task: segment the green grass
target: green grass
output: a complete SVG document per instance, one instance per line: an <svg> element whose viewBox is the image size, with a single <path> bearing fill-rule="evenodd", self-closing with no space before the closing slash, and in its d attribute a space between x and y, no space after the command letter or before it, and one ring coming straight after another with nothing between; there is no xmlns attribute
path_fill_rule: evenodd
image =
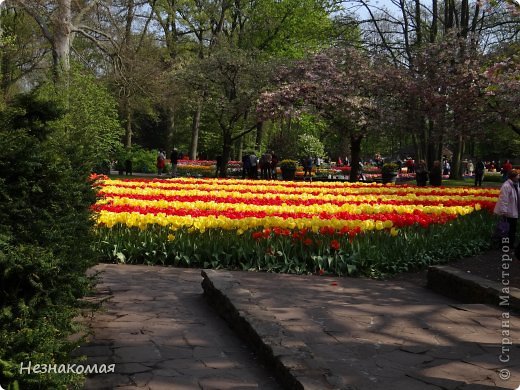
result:
<svg viewBox="0 0 520 390"><path fill-rule="evenodd" d="M469 179L457 180L450 179L446 180L443 180L442 183L443 186L456 187L469 187L474 186L474 179ZM495 182L485 181L485 178L482 183L482 187L485 188L500 188L502 184L501 182Z"/></svg>

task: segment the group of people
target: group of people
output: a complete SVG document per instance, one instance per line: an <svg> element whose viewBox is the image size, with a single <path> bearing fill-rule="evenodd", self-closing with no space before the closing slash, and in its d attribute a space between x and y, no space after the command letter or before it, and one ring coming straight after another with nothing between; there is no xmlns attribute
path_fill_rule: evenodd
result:
<svg viewBox="0 0 520 390"><path fill-rule="evenodd" d="M425 160L420 160L416 165L415 163L413 169L415 173L416 178L416 182L418 186L426 186L429 179L430 185L435 186L440 186L442 183L442 169L441 164L439 160L434 161L431 171L429 171Z"/></svg>
<svg viewBox="0 0 520 390"><path fill-rule="evenodd" d="M242 178L259 179L259 172L261 178L266 180L277 179L276 169L279 162L279 158L274 151L267 151L259 157L254 153L256 152L245 153L242 158Z"/></svg>
<svg viewBox="0 0 520 390"><path fill-rule="evenodd" d="M431 185L441 185L443 176L449 176L452 168L451 163L447 157L443 158L442 163L438 160L434 161L430 172L428 170L425 161L421 160L417 163L409 156L405 161L404 165L407 167L407 172L416 174L417 185L422 186L426 185L429 177ZM482 182L486 167L485 163L479 159L475 165L470 158L469 160L463 160L462 170L465 175L474 176L475 182L475 186L482 186Z"/></svg>
<svg viewBox="0 0 520 390"><path fill-rule="evenodd" d="M183 154L178 151L176 147L174 147L170 155L171 173L172 178L177 176L177 169L178 161L183 158ZM166 164L167 164L166 151L164 150L159 150L156 161L157 172L160 177L163 173L167 173Z"/></svg>

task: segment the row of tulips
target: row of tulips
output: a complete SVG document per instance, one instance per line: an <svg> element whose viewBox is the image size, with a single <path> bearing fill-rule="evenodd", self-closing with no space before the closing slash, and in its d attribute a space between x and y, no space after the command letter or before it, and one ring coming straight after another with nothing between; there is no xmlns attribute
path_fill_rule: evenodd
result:
<svg viewBox="0 0 520 390"><path fill-rule="evenodd" d="M498 191L494 189L448 188L430 188L406 186L384 186L375 184L325 183L276 183L264 181L183 179L161 180L105 180L97 181L99 199L94 208L96 212L100 251L112 261L238 268L290 272L328 272L336 274L362 274L375 275L406 270L417 266L476 252L487 245L493 221L490 211L496 202Z"/></svg>

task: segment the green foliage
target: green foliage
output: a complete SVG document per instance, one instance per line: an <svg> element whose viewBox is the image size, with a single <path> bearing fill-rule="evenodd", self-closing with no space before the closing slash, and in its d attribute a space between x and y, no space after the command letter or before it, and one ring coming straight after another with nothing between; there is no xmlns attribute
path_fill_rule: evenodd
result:
<svg viewBox="0 0 520 390"><path fill-rule="evenodd" d="M282 160L279 164L279 167L282 169L296 169L298 165L298 163L296 160L284 159L286 160Z"/></svg>
<svg viewBox="0 0 520 390"><path fill-rule="evenodd" d="M53 126L59 122L63 111L51 102L40 98L37 92L17 98L13 105L0 112L0 382L3 386L18 382L23 389L62 388L75 386L81 382L81 378L73 375L31 375L19 373L20 363L72 363L69 354L76 344L66 339L78 330L72 319L78 314L78 300L89 289L90 281L85 275L86 269L93 264L95 257L91 250L92 220L89 208L95 199L85 168L74 164L65 147L56 142L56 133L62 132Z"/></svg>
<svg viewBox="0 0 520 390"><path fill-rule="evenodd" d="M325 46L332 32L332 20L328 17L331 10L327 2L319 0L282 0L273 2L266 1L257 3L251 11L251 19L247 27L248 44L273 56L291 58L300 58L310 51L316 50Z"/></svg>
<svg viewBox="0 0 520 390"><path fill-rule="evenodd" d="M174 232L174 239L168 237L172 232L166 227L155 225L145 230L117 225L110 229L105 227L98 228L98 248L107 262L157 264L179 266L220 268L295 273L313 273L319 270L336 275L360 275L379 277L389 274L420 269L432 264L436 264L475 254L490 247L490 239L495 222L494 217L485 210L461 217L444 225L414 226L401 229L396 237L391 236L388 231L370 231L352 238L338 233L333 234L308 231L283 231L279 233L269 229L257 232L214 229L198 232L181 229Z"/></svg>
<svg viewBox="0 0 520 390"><path fill-rule="evenodd" d="M300 134L308 134L315 137L319 139L322 137L323 133L327 131L327 125L326 121L322 119L318 116L307 113L302 113L295 123L295 127L297 127Z"/></svg>
<svg viewBox="0 0 520 390"><path fill-rule="evenodd" d="M497 160L507 158L507 157L512 158L520 154L520 136L509 127L496 123L488 127L488 136L479 138L477 145L476 155L483 158L485 160Z"/></svg>
<svg viewBox="0 0 520 390"><path fill-rule="evenodd" d="M156 172L156 162L158 151L156 150L147 150L137 145L134 146L130 149L126 149L120 144L117 148L113 156L113 160L116 164L114 169L119 170L124 170L125 166L125 161L128 159L132 160L133 172L152 173Z"/></svg>
<svg viewBox="0 0 520 390"><path fill-rule="evenodd" d="M324 147L320 140L316 137L310 134L301 134L298 138L298 143L297 141L299 155L302 156L321 157L325 157Z"/></svg>
<svg viewBox="0 0 520 390"><path fill-rule="evenodd" d="M385 163L382 167L381 171L383 174L388 173L397 173L397 172L399 168L398 164L394 163Z"/></svg>
<svg viewBox="0 0 520 390"><path fill-rule="evenodd" d="M107 159L116 149L120 143L123 131L118 120L118 115L115 101L108 91L91 76L82 73L78 70L71 70L68 82L68 91L49 82L40 89L39 99L43 101L57 102L58 107L66 114L55 120L52 125L55 130L52 135L53 142L61 146L68 155L74 165L80 166L89 172L98 163Z"/></svg>

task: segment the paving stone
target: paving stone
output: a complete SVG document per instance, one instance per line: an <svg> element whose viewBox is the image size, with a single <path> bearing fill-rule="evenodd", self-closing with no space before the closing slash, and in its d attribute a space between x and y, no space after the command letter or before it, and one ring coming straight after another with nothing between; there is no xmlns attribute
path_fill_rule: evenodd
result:
<svg viewBox="0 0 520 390"><path fill-rule="evenodd" d="M127 376L119 374L100 374L87 377L84 387L85 390L109 390L121 385L131 385L133 384L130 378Z"/></svg>
<svg viewBox="0 0 520 390"><path fill-rule="evenodd" d="M150 370L146 372L136 373L131 374L130 377L131 381L136 384L137 387L146 387L149 382L153 377L156 372L156 370L153 374Z"/></svg>
<svg viewBox="0 0 520 390"><path fill-rule="evenodd" d="M216 307L229 310L234 306L241 316L234 325L246 321L264 344L252 346L278 357L277 373L285 388L358 390L401 389L408 390L516 388L520 382L519 362L520 350L517 344L511 347L511 361L506 364L498 361L501 342L501 310L483 304L461 304L418 287L399 283L359 279L217 271L208 271L213 287L218 287L231 301ZM274 372L267 371L243 344L208 306L202 298L198 270L138 266L100 265L103 293L112 295L105 303L106 310L93 318L94 342L90 359L96 359L106 351L122 368L126 374L97 375L98 384L107 388L184 389L279 389L272 377ZM499 380L498 369L509 368L512 376L510 381ZM511 329L520 328L518 318L512 318Z"/></svg>
<svg viewBox="0 0 520 390"><path fill-rule="evenodd" d="M121 374L134 374L148 372L152 370L153 369L149 366L144 365L139 363L125 363L121 364L121 363L117 364L116 362L115 371L116 373Z"/></svg>
<svg viewBox="0 0 520 390"><path fill-rule="evenodd" d="M88 321L94 335L82 349L90 361L114 362L116 373L112 374L95 375L89 378L85 388L91 390L127 388L132 389L176 389L201 389L198 380L211 378L215 380L227 378L229 386L221 389L238 389L241 385L247 388L280 389L275 380L229 328L207 304L202 295L200 271L157 267L110 265L102 264L95 268L103 271L101 288L111 297L104 302L103 310L98 312Z"/></svg>
<svg viewBox="0 0 520 390"><path fill-rule="evenodd" d="M286 369L280 377L288 376L310 388L325 388L322 382L324 374L328 369L329 385L341 389L450 389L473 384L477 386L491 386L497 377L496 370L509 365L482 364L482 356L490 346L500 342L499 310L486 305L476 304L459 304L421 288L403 288L386 283L355 279L327 279L311 276L295 276L234 272L235 283L231 280L230 273L226 271L225 282L219 281L220 273L214 270L211 275L214 286L226 286L221 292L226 294L236 308L252 304L246 296L256 296L260 310L250 309L239 312L253 329L271 354ZM299 349L311 351L312 359L322 362L309 369L309 359L297 355ZM341 285L334 289L328 285L332 280ZM234 294L233 285L240 289L240 294ZM498 360L496 350L490 358ZM215 305L219 309L228 307Z"/></svg>
<svg viewBox="0 0 520 390"><path fill-rule="evenodd" d="M114 348L116 362L120 363L143 362L152 362L160 360L161 356L158 350L155 346L151 345L138 345L130 347L124 347Z"/></svg>
<svg viewBox="0 0 520 390"><path fill-rule="evenodd" d="M204 390L214 390L229 389L244 390L259 389L259 385L256 383L248 383L239 379L233 378L226 378L215 376L217 377L212 377L206 378L199 380L199 386Z"/></svg>
<svg viewBox="0 0 520 390"><path fill-rule="evenodd" d="M156 345L163 360L164 359L188 359L194 357L193 348L189 347L166 346Z"/></svg>
<svg viewBox="0 0 520 390"><path fill-rule="evenodd" d="M152 390L200 390L200 387L196 378L183 376L175 377L169 377L155 376L148 384L149 389Z"/></svg>

